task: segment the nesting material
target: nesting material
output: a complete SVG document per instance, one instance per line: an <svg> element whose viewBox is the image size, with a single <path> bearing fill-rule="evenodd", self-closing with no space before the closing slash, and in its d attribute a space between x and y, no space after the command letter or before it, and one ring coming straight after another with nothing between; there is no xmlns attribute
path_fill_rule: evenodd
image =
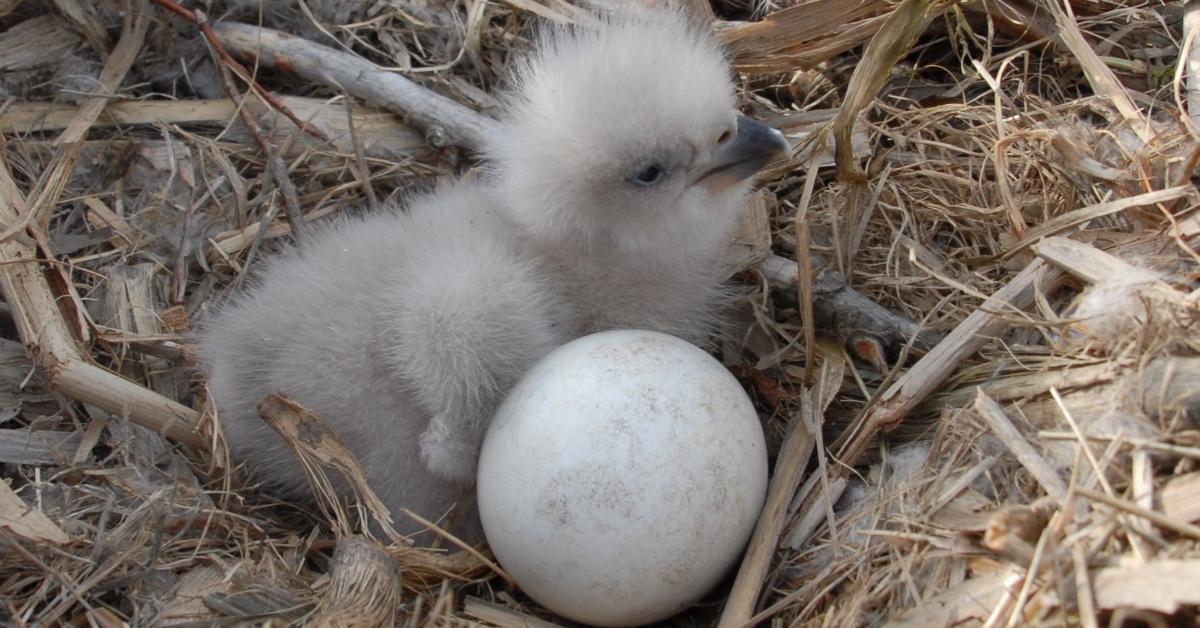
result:
<svg viewBox="0 0 1200 628"><path fill-rule="evenodd" d="M1112 341L1137 330L1146 324L1151 311L1146 304L1148 289L1162 280L1162 275L1150 270L1130 266L1116 271L1101 281L1090 286L1080 297L1072 314L1085 333L1102 342Z"/></svg>
<svg viewBox="0 0 1200 628"><path fill-rule="evenodd" d="M719 355L746 387L764 423L773 468L768 504L731 591L718 591L680 621L696 625L1101 625L1197 623L1200 552L1200 384L1200 198L1191 179L1200 155L1194 126L1200 100L1194 6L1068 0L1070 4L717 0L685 3L729 45L740 109L786 133L796 154L761 173L764 191L730 260L742 304ZM194 330L310 222L372 211L454 179L477 179L475 133L498 115L505 68L536 41L535 22L586 23L591 13L574 0L447 3L374 2L0 0L0 360L0 624L160 625L212 622L381 621L420 627L479 620L497 626L551 625L561 620L511 585L484 548L462 549L440 535L424 548L388 536L366 492L329 490L325 505L279 501L257 476L229 460L220 418L195 367ZM303 448L323 474L353 473L357 462L322 436ZM411 102L354 82L379 68L401 71ZM399 573L378 552L346 571L340 541L374 536ZM369 591L336 579L370 565ZM462 119L418 104L453 102ZM287 32L318 52L301 60ZM928 449L911 474L897 461ZM875 32L894 39L863 54ZM596 120L597 134L628 125ZM356 61L330 73L337 54ZM835 165L834 119L843 140Z"/></svg>

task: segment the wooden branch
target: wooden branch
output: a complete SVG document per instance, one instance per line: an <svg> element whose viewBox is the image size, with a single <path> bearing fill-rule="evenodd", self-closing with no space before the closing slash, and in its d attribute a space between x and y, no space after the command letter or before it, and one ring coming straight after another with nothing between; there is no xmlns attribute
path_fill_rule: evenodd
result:
<svg viewBox="0 0 1200 628"><path fill-rule="evenodd" d="M208 448L208 441L197 431L200 420L199 413L80 357L62 361L48 369L52 388L74 399L100 407L118 416L125 417L174 441L203 450Z"/></svg>
<svg viewBox="0 0 1200 628"><path fill-rule="evenodd" d="M281 32L244 24L224 22L213 25L213 30L222 43L235 55L247 60L257 58L260 63L278 70L291 72L307 80L326 85L387 108L424 131L427 141L436 148L453 144L476 152L498 128L495 121L450 99L430 91L395 73L380 69L365 59Z"/></svg>
<svg viewBox="0 0 1200 628"><path fill-rule="evenodd" d="M872 364L875 360L867 343L874 341L894 355L901 346L913 340L917 355L923 354L941 338L936 332L920 329L918 325L876 303L847 285L843 276L830 268L824 260L814 256L812 260L814 268L812 303L816 327L836 337L857 357ZM760 264L758 269L773 289L784 295L795 295L797 291L797 263L781 256L771 255Z"/></svg>

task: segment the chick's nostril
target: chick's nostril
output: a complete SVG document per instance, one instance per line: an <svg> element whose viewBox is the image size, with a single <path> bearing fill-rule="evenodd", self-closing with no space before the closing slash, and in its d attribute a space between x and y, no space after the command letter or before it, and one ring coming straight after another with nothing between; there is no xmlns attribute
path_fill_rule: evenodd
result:
<svg viewBox="0 0 1200 628"><path fill-rule="evenodd" d="M727 129L719 135L717 139L717 144L722 145L728 142L732 138L734 134L731 129Z"/></svg>

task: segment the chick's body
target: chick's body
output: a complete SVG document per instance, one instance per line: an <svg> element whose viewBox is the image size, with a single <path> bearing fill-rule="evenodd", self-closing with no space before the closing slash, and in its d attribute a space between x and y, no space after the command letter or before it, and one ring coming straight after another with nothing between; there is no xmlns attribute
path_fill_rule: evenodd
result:
<svg viewBox="0 0 1200 628"><path fill-rule="evenodd" d="M421 455L421 441L434 417L451 411L480 420L497 395L535 359L563 341L570 318L528 260L512 249L507 229L488 206L486 189L464 184L414 202L406 212L392 212L328 226L304 245L270 262L257 279L257 289L233 303L207 324L200 347L210 375L208 384L234 458L249 463L264 479L291 494L307 494L308 482L290 450L257 414L256 402L270 393L283 393L325 418L357 456L373 489L392 510L402 506L435 520L456 505L470 505L469 468L435 473L430 466L460 464L449 450L449 461ZM416 531L399 517L400 530ZM454 401L437 408L437 398Z"/></svg>
<svg viewBox="0 0 1200 628"><path fill-rule="evenodd" d="M714 42L678 15L611 20L589 31L554 31L542 38L539 52L518 70L501 133L485 148L490 170L480 183L458 183L396 210L330 225L296 249L266 264L253 290L237 298L206 324L200 344L212 396L234 457L248 462L268 481L290 493L307 493L307 480L282 440L257 416L256 403L270 393L283 393L324 417L359 458L368 482L393 512L404 506L434 521L456 506L453 531L472 541L481 538L472 491L476 458L489 418L507 391L533 363L557 346L582 334L612 328L644 328L700 341L714 329L722 293L719 260L754 171L783 148L782 139L737 116L727 66ZM398 517L400 530L417 533L420 528Z"/></svg>

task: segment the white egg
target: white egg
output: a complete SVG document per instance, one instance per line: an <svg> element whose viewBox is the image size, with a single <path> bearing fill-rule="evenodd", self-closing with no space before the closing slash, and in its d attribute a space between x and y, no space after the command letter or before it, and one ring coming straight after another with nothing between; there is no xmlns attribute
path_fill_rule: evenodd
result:
<svg viewBox="0 0 1200 628"><path fill-rule="evenodd" d="M478 503L486 537L499 562L532 599L566 618L597 626L639 625L667 618L699 600L726 576L742 554L765 498L768 471L764 436L753 405L735 378L714 358L683 340L657 332L622 330L588 335L558 348L534 366L506 398L494 418L483 445L478 470Z"/></svg>

